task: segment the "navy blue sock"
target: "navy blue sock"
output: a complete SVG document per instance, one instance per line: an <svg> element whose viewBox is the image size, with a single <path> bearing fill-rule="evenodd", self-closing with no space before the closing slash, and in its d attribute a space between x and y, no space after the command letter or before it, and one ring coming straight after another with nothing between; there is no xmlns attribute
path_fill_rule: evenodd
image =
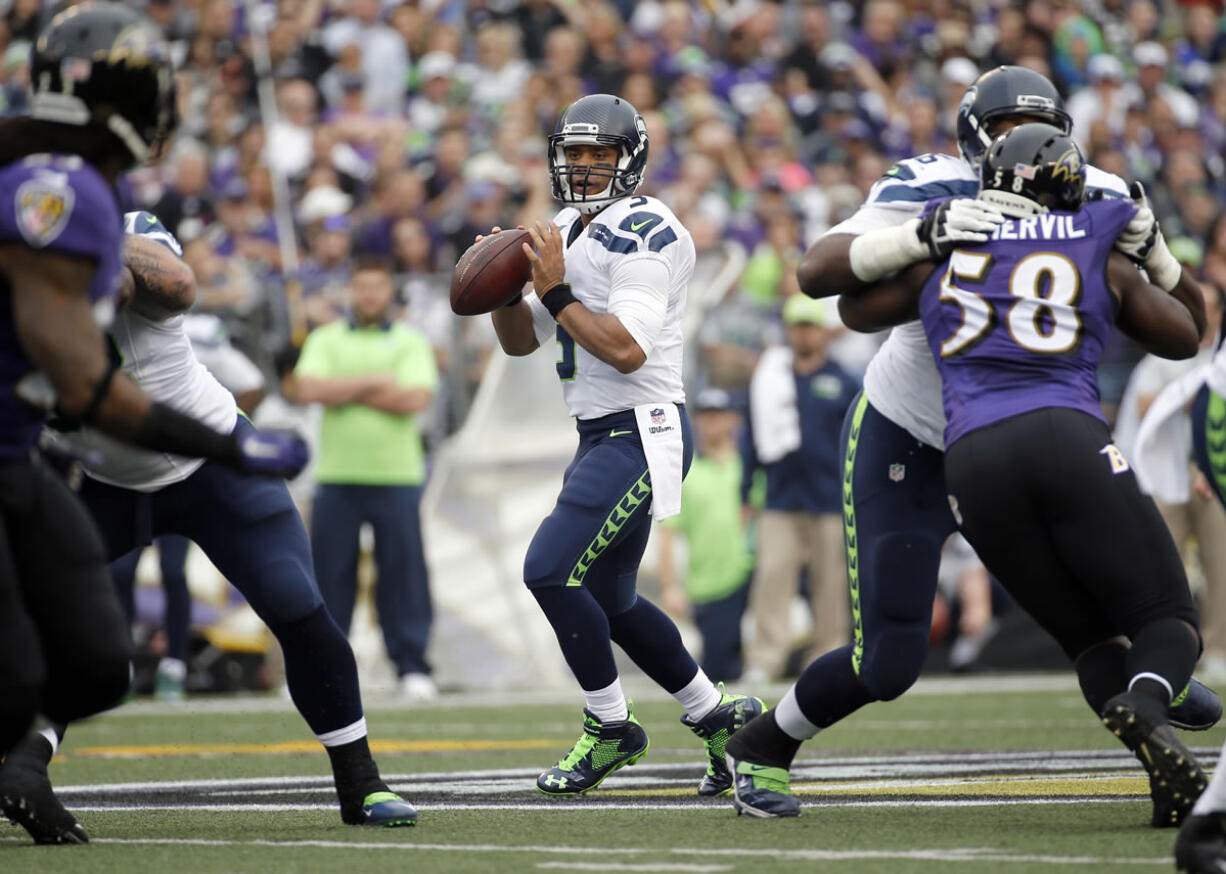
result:
<svg viewBox="0 0 1226 874"><path fill-rule="evenodd" d="M810 664L797 681L795 691L798 705L805 718L820 728L829 727L875 699L861 683L852 666L852 646L845 646L827 653Z"/></svg>
<svg viewBox="0 0 1226 874"><path fill-rule="evenodd" d="M698 665L685 648L676 625L664 612L644 598L638 596L632 608L608 619L612 640L620 646L638 667L670 694L676 693L692 681L698 672Z"/></svg>
<svg viewBox="0 0 1226 874"><path fill-rule="evenodd" d="M595 599L582 587L548 586L529 589L553 628L564 657L582 689L592 691L605 688L617 679L617 670L610 641L610 622Z"/></svg>
<svg viewBox="0 0 1226 874"><path fill-rule="evenodd" d="M317 736L354 724L363 717L355 658L348 641L324 606L320 606L302 619L269 627L282 647L288 686L297 709Z"/></svg>

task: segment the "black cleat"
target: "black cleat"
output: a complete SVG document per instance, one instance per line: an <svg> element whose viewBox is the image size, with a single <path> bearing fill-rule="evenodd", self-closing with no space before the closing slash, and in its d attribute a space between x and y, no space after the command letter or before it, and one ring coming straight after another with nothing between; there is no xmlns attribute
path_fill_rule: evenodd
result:
<svg viewBox="0 0 1226 874"><path fill-rule="evenodd" d="M46 771L9 759L0 766L0 811L14 824L25 828L37 844L84 844L89 842L88 834L76 819L64 807L54 793Z"/></svg>
<svg viewBox="0 0 1226 874"><path fill-rule="evenodd" d="M1177 838L1174 851L1176 870L1196 874L1226 874L1226 813L1219 811L1208 814L1192 814L1184 820Z"/></svg>
<svg viewBox="0 0 1226 874"><path fill-rule="evenodd" d="M1191 752L1186 748L1167 724L1153 721L1144 715L1146 698L1126 691L1110 699L1103 710L1102 721L1134 754L1148 773L1152 805L1152 827L1174 827L1181 823L1207 785L1205 773Z"/></svg>
<svg viewBox="0 0 1226 874"><path fill-rule="evenodd" d="M729 738L745 724L765 710L762 700L751 696L725 692L723 682L718 687L722 696L720 705L701 720L695 722L686 715L681 716L681 722L703 740L708 759L707 771L697 790L698 796L711 797L729 794L733 788L733 775L729 772L725 759L725 748Z"/></svg>

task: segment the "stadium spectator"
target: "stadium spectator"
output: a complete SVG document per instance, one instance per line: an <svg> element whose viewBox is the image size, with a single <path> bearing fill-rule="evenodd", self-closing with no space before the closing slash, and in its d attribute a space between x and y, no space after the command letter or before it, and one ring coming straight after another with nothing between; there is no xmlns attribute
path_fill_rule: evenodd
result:
<svg viewBox="0 0 1226 874"><path fill-rule="evenodd" d="M326 604L343 630L350 629L357 592L360 528L367 523L374 529L376 574L375 601L388 655L397 670L401 693L410 701L430 700L439 694L425 656L433 613L418 511L426 463L417 419L429 406L438 384L434 353L423 335L394 319L395 288L384 261L365 256L356 260L350 284L347 316L311 331L296 367L298 401L324 404L311 524L311 540L317 578Z"/></svg>
<svg viewBox="0 0 1226 874"><path fill-rule="evenodd" d="M702 637L701 668L715 681L733 681L742 675L742 620L747 604L753 560L740 497L742 466L737 438L742 424L740 412L733 406L730 394L722 389L708 389L699 393L694 403L696 447L694 460L683 484L681 513L661 523L659 563L662 607L675 618L691 616ZM679 572L676 556L678 536L683 537L688 558L685 571Z"/></svg>
<svg viewBox="0 0 1226 874"><path fill-rule="evenodd" d="M841 329L832 303L818 301L795 292L782 305L788 345L766 349L750 383L748 426L743 443L742 503L748 511L753 474L762 469L766 480L764 504L757 523L757 561L749 606L754 632L746 653L746 677L759 681L782 677L791 648L790 608L802 570L807 571L813 628L806 659L844 645L849 641L850 612L844 567L841 474L838 436L843 418L860 385L828 356L829 345Z"/></svg>

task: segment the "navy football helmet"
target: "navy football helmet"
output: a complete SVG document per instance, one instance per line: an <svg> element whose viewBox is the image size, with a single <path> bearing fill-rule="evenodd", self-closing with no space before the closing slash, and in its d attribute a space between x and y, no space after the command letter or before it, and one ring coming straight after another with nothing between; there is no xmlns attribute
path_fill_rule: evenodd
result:
<svg viewBox="0 0 1226 874"><path fill-rule="evenodd" d="M174 83L168 51L160 31L138 11L117 2L88 2L70 7L54 17L35 42L31 58L31 117L74 126L100 126L114 134L131 155L133 164L142 163L175 126Z"/></svg>
<svg viewBox="0 0 1226 874"><path fill-rule="evenodd" d="M990 132L993 122L1005 116L1017 115L1052 125L1067 133L1071 131L1071 118L1064 108L1062 100L1054 85L1044 76L1028 68L1017 66L1000 66L983 74L969 87L960 104L957 117L957 137L962 156L976 167L994 138Z"/></svg>
<svg viewBox="0 0 1226 874"><path fill-rule="evenodd" d="M1028 123L1011 129L997 138L991 145L982 161L980 197L1010 215L1030 215L1054 210L1075 212L1084 202L1086 181L1086 160L1073 138L1058 127L1042 123Z"/></svg>
<svg viewBox="0 0 1226 874"><path fill-rule="evenodd" d="M548 159L553 198L586 214L593 214L614 201L632 194L641 184L648 157L648 138L644 120L631 104L614 95L598 94L579 99L566 108L559 119L555 133L549 137ZM567 164L565 148L573 145L601 145L615 148L617 155L616 167L583 166ZM607 184L595 191L575 192L575 183L589 182L607 180Z"/></svg>

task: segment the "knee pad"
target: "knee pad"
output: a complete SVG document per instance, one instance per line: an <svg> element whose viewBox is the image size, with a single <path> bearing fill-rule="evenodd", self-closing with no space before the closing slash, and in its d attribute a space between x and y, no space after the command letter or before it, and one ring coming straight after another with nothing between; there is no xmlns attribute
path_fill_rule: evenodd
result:
<svg viewBox="0 0 1226 874"><path fill-rule="evenodd" d="M870 646L867 641L861 661L859 673L860 680L876 700L887 701L897 698L913 685L919 677L927 654L929 637L927 626L913 624L893 627L877 635Z"/></svg>

